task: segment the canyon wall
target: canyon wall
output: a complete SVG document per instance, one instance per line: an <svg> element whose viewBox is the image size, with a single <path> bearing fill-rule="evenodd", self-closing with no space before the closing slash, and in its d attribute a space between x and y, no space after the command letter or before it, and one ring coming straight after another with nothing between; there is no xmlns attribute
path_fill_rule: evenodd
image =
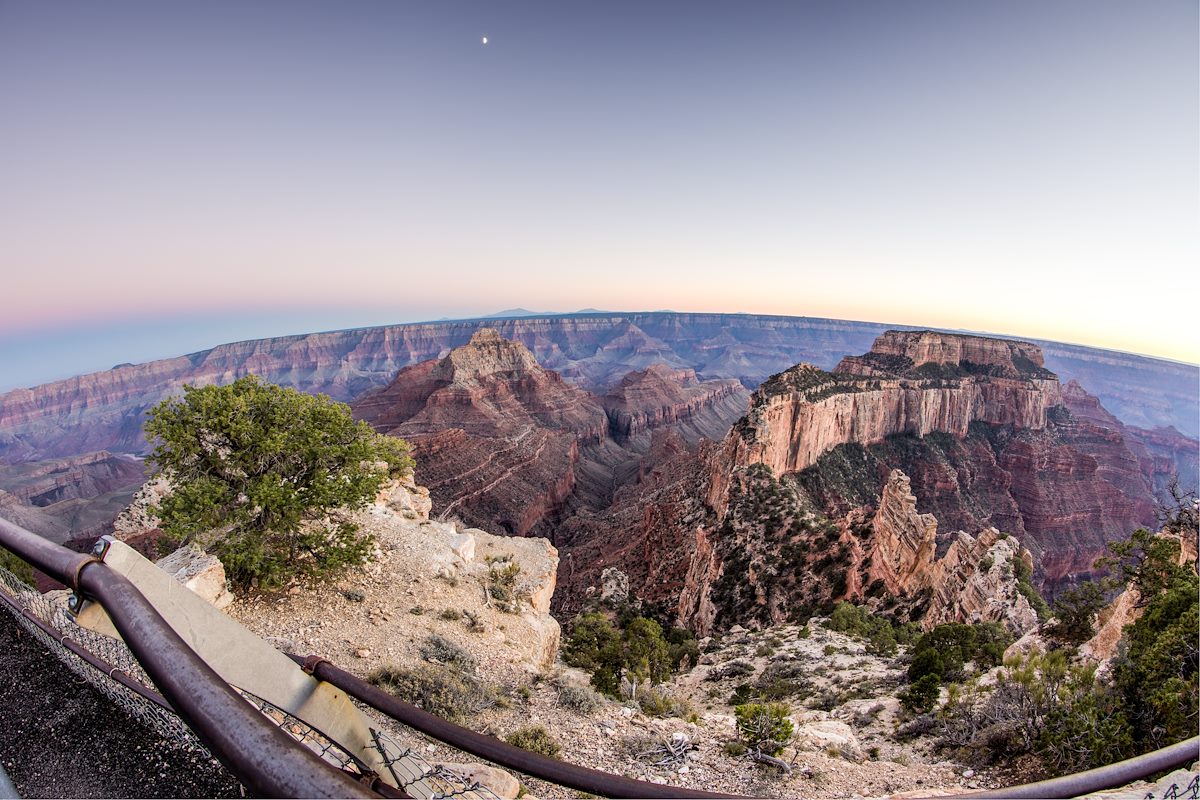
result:
<svg viewBox="0 0 1200 800"><path fill-rule="evenodd" d="M812 318L655 312L627 314L584 314L528 318L419 323L301 335L232 343L180 357L115 368L0 394L0 459L9 462L70 456L101 450L141 454L148 451L141 433L144 411L163 398L180 393L184 384L226 383L252 372L271 382L348 401L390 382L400 368L437 358L466 343L479 328L493 327L505 338L523 343L543 366L558 372L568 381L593 390L604 390L631 370L659 363L678 369L694 369L701 379L735 379L752 388L769 376L805 360L828 370L845 354L861 352L886 329L883 325ZM1180 432L1196 435L1199 370L1194 366L1088 348L1047 343L1045 365L1062 375L1074 377L1113 408L1125 422L1151 428L1174 425Z"/></svg>
<svg viewBox="0 0 1200 800"><path fill-rule="evenodd" d="M938 431L965 438L972 422L1015 426L1029 430L1045 429L1048 409L1060 403L1057 381L1050 379L1024 380L993 378L955 382L888 378L847 382L841 375L832 377L808 365L800 365L782 376L775 376L760 388L758 399L740 429L747 442L747 458L766 464L779 474L803 470L815 464L820 455L843 443L874 444L901 433L922 436ZM785 393L775 393L776 384L792 380L805 388Z"/></svg>
<svg viewBox="0 0 1200 800"><path fill-rule="evenodd" d="M438 359L402 369L387 388L366 394L351 405L355 415L380 431L408 439L413 445L418 480L430 489L435 513L442 517L457 516L475 526L511 535L551 534L557 521L582 509L598 510L608 504L617 488L643 467L654 432L672 430L688 448L706 436L721 438L744 409L748 393L737 381L699 381L694 372L655 365L627 375L602 399L563 380L555 371L543 368L525 346L487 328L476 333L469 342Z"/></svg>
<svg viewBox="0 0 1200 800"><path fill-rule="evenodd" d="M1161 457L1138 457L1138 444L1105 418L1097 401L1090 416L1074 416L1068 406L1095 402L1075 385L1062 389L1034 344L923 332L886 333L869 353L845 359L832 374L804 364L769 378L755 391L748 414L735 424L725 441L695 454L674 453L617 494L610 509L569 523L560 532L564 553L581 555L562 592L562 607L569 609L605 565L626 571L639 597L671 605L683 621L702 631L725 624L764 625L802 616L841 598L914 598L930 592L928 620L988 619L1021 631L1029 621L1028 603L1011 586L1017 560L1035 568L1034 580L1050 591L1088 575L1106 543L1154 521L1153 472L1170 468Z"/></svg>
<svg viewBox="0 0 1200 800"><path fill-rule="evenodd" d="M603 313L508 319L484 319L396 325L239 342L184 356L112 369L0 394L0 459L9 462L68 456L99 450L143 454L148 450L141 432L145 411L163 398L181 393L183 384L222 384L252 372L271 382L347 401L389 384L399 369L442 357L486 327L496 330L503 338L523 343L542 366L557 372L570 383L601 392L630 371L659 363L678 369L692 369L703 379L735 379L750 387L801 359L832 366L847 351L861 350L883 329L881 325L809 318L652 312L631 314Z"/></svg>

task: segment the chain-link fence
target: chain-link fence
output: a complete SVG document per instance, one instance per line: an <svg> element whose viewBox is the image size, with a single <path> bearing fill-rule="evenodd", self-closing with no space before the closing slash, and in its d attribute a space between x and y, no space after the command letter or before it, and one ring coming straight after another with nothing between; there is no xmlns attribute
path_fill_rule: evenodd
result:
<svg viewBox="0 0 1200 800"><path fill-rule="evenodd" d="M64 590L42 594L0 566L0 605L33 637L82 680L97 688L133 718L165 739L193 749L205 750L203 744L156 690L152 682L124 642L78 626L66 609L70 591ZM426 737L391 720L382 721L360 706L367 716L374 743L395 784L408 795L419 798L479 798L483 800L499 800L498 795L469 776L443 764L431 763L419 753ZM308 724L262 699L240 690L241 694L279 727L335 767L363 775L368 770L361 760ZM462 762L478 760L463 753Z"/></svg>

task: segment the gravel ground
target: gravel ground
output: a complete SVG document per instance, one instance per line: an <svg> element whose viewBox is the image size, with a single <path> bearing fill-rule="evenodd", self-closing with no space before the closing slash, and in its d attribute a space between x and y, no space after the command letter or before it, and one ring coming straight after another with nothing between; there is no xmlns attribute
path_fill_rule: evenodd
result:
<svg viewBox="0 0 1200 800"><path fill-rule="evenodd" d="M205 752L197 753L166 740L132 719L102 694L79 679L13 620L7 611L0 609L0 661L5 677L0 683L0 761L20 795L27 798L195 797L242 798L241 786Z"/></svg>

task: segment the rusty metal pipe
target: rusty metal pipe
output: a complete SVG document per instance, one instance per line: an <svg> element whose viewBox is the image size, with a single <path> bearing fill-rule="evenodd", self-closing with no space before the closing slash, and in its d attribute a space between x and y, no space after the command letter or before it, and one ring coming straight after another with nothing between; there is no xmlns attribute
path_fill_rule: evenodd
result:
<svg viewBox="0 0 1200 800"><path fill-rule="evenodd" d="M961 798L1072 798L1111 788L1118 787L1161 773L1187 766L1200 759L1200 735L1167 747L1122 761L1082 772L1037 782L999 789L954 796Z"/></svg>
<svg viewBox="0 0 1200 800"><path fill-rule="evenodd" d="M195 654L129 581L91 556L82 556L51 543L0 518L0 544L48 574L101 602L123 639L162 694L205 745L252 794L263 797L380 797L366 786L321 760L262 715Z"/></svg>
<svg viewBox="0 0 1200 800"><path fill-rule="evenodd" d="M498 739L456 725L402 701L324 660L317 657L306 658L290 656L317 678L327 682L383 713L433 738L488 761L540 779L571 788L610 798L730 798L735 796L645 782L568 763L519 748Z"/></svg>

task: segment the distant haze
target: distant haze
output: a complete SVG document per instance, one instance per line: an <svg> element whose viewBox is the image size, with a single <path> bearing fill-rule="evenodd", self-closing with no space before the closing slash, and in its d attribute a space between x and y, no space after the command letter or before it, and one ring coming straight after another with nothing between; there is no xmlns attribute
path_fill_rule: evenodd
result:
<svg viewBox="0 0 1200 800"><path fill-rule="evenodd" d="M476 316L505 309L654 308L835 317L1052 339L1198 362L1195 301L1200 294L1197 7L1195 3L1062 0L1051 3L874 2L654 3L234 3L7 3L0 7L0 286L0 389L195 350L231 340L423 319Z"/></svg>

